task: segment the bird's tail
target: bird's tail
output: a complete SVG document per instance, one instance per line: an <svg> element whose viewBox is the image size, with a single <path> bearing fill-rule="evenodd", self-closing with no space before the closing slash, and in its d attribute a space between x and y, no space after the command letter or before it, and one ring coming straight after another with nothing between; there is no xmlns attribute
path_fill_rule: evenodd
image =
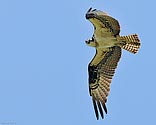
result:
<svg viewBox="0 0 156 125"><path fill-rule="evenodd" d="M137 53L140 47L140 41L137 34L133 34L133 35L124 36L120 36L120 38L124 41L125 41L126 44L122 46L122 48L130 52L135 54L136 53Z"/></svg>

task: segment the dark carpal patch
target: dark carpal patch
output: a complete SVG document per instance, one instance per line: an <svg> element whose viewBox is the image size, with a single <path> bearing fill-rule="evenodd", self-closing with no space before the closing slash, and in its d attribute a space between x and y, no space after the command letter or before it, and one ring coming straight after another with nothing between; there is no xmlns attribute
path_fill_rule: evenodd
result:
<svg viewBox="0 0 156 125"><path fill-rule="evenodd" d="M89 83L95 83L97 78L97 67L95 66L90 66L88 67L89 77Z"/></svg>

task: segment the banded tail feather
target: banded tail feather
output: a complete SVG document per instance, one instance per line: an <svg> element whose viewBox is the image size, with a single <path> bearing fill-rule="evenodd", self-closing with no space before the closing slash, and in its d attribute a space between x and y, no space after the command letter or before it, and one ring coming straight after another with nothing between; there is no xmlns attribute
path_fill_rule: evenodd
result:
<svg viewBox="0 0 156 125"><path fill-rule="evenodd" d="M120 35L121 39L122 39L127 42L126 43L126 44L122 46L122 48L134 54L137 53L140 47L140 41L137 34L133 34L135 35L121 36Z"/></svg>

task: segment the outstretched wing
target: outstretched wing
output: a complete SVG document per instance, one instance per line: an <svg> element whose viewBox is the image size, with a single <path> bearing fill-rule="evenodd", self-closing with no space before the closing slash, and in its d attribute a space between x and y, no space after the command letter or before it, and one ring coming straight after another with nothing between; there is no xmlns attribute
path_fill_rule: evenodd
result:
<svg viewBox="0 0 156 125"><path fill-rule="evenodd" d="M110 89L110 84L116 68L118 63L121 56L121 48L116 46L113 47L109 50L111 51L102 52L97 50L97 52L95 56L91 62L88 67L89 75L89 90L91 97L92 95L93 104L95 112L97 119L99 119L99 117L98 108L102 118L104 118L103 111L104 108L104 110L106 113L107 115L107 109L105 104L107 100L107 97L109 93ZM103 108L102 110L102 106Z"/></svg>

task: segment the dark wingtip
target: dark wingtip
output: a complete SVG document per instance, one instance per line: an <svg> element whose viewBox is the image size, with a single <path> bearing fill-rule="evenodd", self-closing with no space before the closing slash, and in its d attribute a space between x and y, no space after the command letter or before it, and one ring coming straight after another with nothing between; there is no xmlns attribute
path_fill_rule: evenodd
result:
<svg viewBox="0 0 156 125"><path fill-rule="evenodd" d="M96 116L97 120L99 120L99 118L100 117Z"/></svg>
<svg viewBox="0 0 156 125"><path fill-rule="evenodd" d="M97 101L98 107L102 118L103 120L104 116L103 111L101 105L99 101Z"/></svg>
<svg viewBox="0 0 156 125"><path fill-rule="evenodd" d="M103 107L106 114L107 114L107 108L105 104L104 103Z"/></svg>
<svg viewBox="0 0 156 125"><path fill-rule="evenodd" d="M98 121L99 117L97 106L95 100L93 98L93 103L95 114Z"/></svg>

